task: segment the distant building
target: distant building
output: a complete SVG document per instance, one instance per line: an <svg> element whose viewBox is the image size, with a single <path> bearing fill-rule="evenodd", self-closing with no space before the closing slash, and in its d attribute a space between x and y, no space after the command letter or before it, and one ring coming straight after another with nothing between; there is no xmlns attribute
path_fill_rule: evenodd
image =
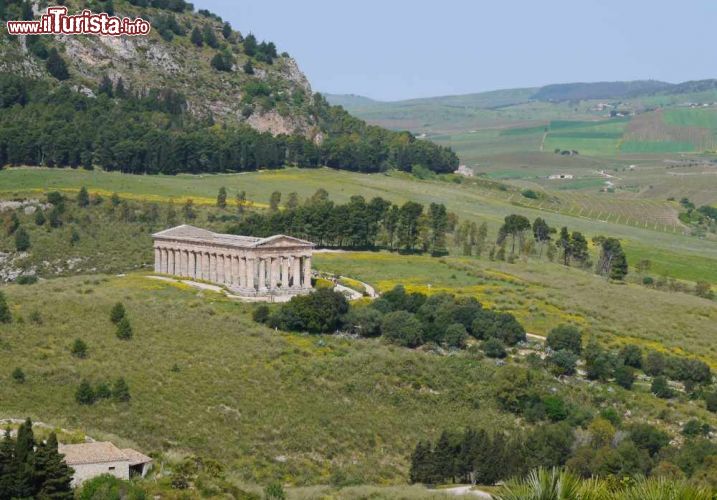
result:
<svg viewBox="0 0 717 500"><path fill-rule="evenodd" d="M152 459L134 449L120 449L110 442L93 442L89 443L58 445L58 451L65 456L65 462L74 469L73 486L78 486L83 482L103 474L109 474L121 479L127 480L131 477L138 476L144 477L149 469Z"/></svg>
<svg viewBox="0 0 717 500"><path fill-rule="evenodd" d="M553 174L548 177L549 180L570 180L574 178L574 174Z"/></svg>
<svg viewBox="0 0 717 500"><path fill-rule="evenodd" d="M455 174L460 175L467 177L473 177L475 176L475 172L470 168L465 165L460 165L456 171L454 171Z"/></svg>

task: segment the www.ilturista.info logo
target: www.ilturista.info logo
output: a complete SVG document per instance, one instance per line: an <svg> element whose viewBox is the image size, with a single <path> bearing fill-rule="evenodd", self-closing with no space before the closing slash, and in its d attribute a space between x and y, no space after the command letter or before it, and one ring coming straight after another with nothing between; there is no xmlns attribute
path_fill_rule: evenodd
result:
<svg viewBox="0 0 717 500"><path fill-rule="evenodd" d="M64 6L54 6L47 9L46 14L42 15L39 20L25 21L7 21L7 30L10 35L33 35L54 34L77 35L107 35L112 36L133 35L147 35L150 31L151 27L149 22L141 18L121 18L103 13L94 13L88 10L83 10L80 14L72 15L67 15L68 9Z"/></svg>

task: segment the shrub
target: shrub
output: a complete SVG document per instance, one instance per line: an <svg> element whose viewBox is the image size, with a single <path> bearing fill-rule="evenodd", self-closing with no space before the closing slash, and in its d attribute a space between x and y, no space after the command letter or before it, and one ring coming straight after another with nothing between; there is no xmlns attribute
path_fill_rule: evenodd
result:
<svg viewBox="0 0 717 500"><path fill-rule="evenodd" d="M645 276L642 281L644 285L648 286L652 286L654 284L654 280L653 278L649 276Z"/></svg>
<svg viewBox="0 0 717 500"><path fill-rule="evenodd" d="M78 206L82 207L86 207L89 206L90 202L89 195L87 190L85 186L82 186L79 191L76 199Z"/></svg>
<svg viewBox="0 0 717 500"><path fill-rule="evenodd" d="M717 412L717 392L709 392L704 395L707 410L711 412Z"/></svg>
<svg viewBox="0 0 717 500"><path fill-rule="evenodd" d="M666 360L664 355L656 351L650 351L647 355L644 360L644 364L643 368L646 374L653 376L657 376L661 375L664 371L666 367Z"/></svg>
<svg viewBox="0 0 717 500"><path fill-rule="evenodd" d="M343 321L345 329L354 334L364 337L375 337L381 335L381 324L383 317L382 313L377 309L370 307L351 307L348 313L344 316Z"/></svg>
<svg viewBox="0 0 717 500"><path fill-rule="evenodd" d="M282 486L280 483L272 483L264 488L264 495L267 500L286 500L286 495Z"/></svg>
<svg viewBox="0 0 717 500"><path fill-rule="evenodd" d="M623 347L620 352L620 358L625 365L635 368L642 368L642 351L638 346L630 344Z"/></svg>
<svg viewBox="0 0 717 500"><path fill-rule="evenodd" d="M138 500L144 500L148 498L145 492L137 485L130 481L120 479L107 473L82 482L81 488L76 492L78 500L96 500L115 499Z"/></svg>
<svg viewBox="0 0 717 500"><path fill-rule="evenodd" d="M443 336L443 339L446 345L450 347L456 347L461 348L465 346L468 335L466 329L461 323L455 323L448 326Z"/></svg>
<svg viewBox="0 0 717 500"><path fill-rule="evenodd" d="M487 357L504 359L507 355L503 342L496 338L490 338L483 343L482 348Z"/></svg>
<svg viewBox="0 0 717 500"><path fill-rule="evenodd" d="M689 437L694 437L702 435L708 435L710 431L710 427L707 423L703 423L696 419L692 419L685 423L682 429L682 434Z"/></svg>
<svg viewBox="0 0 717 500"><path fill-rule="evenodd" d="M568 350L579 356L582 349L582 336L580 330L574 326L562 324L552 329L548 334L546 341L547 346L555 351Z"/></svg>
<svg viewBox="0 0 717 500"><path fill-rule="evenodd" d="M0 293L0 323L10 323L12 319L11 313L4 294L1 290Z"/></svg>
<svg viewBox="0 0 717 500"><path fill-rule="evenodd" d="M320 288L309 294L293 297L288 303L282 304L280 308L271 315L269 322L271 326L280 328L289 331L306 331L312 333L327 333L336 331L340 326L341 317L348 311L348 301L344 295L329 288Z"/></svg>
<svg viewBox="0 0 717 500"><path fill-rule="evenodd" d="M551 370L556 376L565 375L572 375L575 373L578 356L570 350L566 349L562 349L552 355L549 359L551 366Z"/></svg>
<svg viewBox="0 0 717 500"><path fill-rule="evenodd" d="M567 418L569 412L564 400L558 396L549 396L543 399L543 404L545 408L545 412L547 417L554 422L563 420Z"/></svg>
<svg viewBox="0 0 717 500"><path fill-rule="evenodd" d="M128 319L125 317L120 320L117 326L116 335L119 339L124 340L129 340L133 337L133 332L130 324Z"/></svg>
<svg viewBox="0 0 717 500"><path fill-rule="evenodd" d="M122 303L118 301L113 307L110 313L110 319L113 323L118 324L125 316L126 312L124 307Z"/></svg>
<svg viewBox="0 0 717 500"><path fill-rule="evenodd" d="M87 357L87 349L88 349L87 345L83 340L78 338L74 342L72 346L71 351L72 355L78 358L83 359Z"/></svg>
<svg viewBox="0 0 717 500"><path fill-rule="evenodd" d="M651 392L658 397L664 399L670 399L673 395L673 391L669 386L666 377L662 376L658 376L653 379L651 386Z"/></svg>
<svg viewBox="0 0 717 500"><path fill-rule="evenodd" d="M422 325L415 315L406 311L395 311L385 315L381 323L381 332L384 338L390 342L406 347L417 347L423 343L423 338Z"/></svg>
<svg viewBox="0 0 717 500"><path fill-rule="evenodd" d="M629 366L623 365L616 369L615 374L615 382L622 387L626 389L631 389L633 385L635 380L635 376L634 369Z"/></svg>
<svg viewBox="0 0 717 500"><path fill-rule="evenodd" d="M112 389L112 396L115 401L122 402L128 402L130 399L130 395L129 388L124 378L120 377L115 382Z"/></svg>
<svg viewBox="0 0 717 500"><path fill-rule="evenodd" d="M82 405L92 405L95 401L96 397L94 392L90 384L87 380L83 380L77 390L75 394L75 398L77 402Z"/></svg>
<svg viewBox="0 0 717 500"><path fill-rule="evenodd" d="M37 276L33 275L22 275L17 278L15 282L18 284L23 285L28 285L37 283L38 279Z"/></svg>
<svg viewBox="0 0 717 500"><path fill-rule="evenodd" d="M95 390L95 399L98 400L104 399L108 399L112 397L112 391L109 386L106 382L101 382Z"/></svg>
<svg viewBox="0 0 717 500"><path fill-rule="evenodd" d="M39 209L37 209L35 213L34 220L36 225L41 226L45 224L46 220L43 210Z"/></svg>
<svg viewBox="0 0 717 500"><path fill-rule="evenodd" d="M13 370L12 375L11 375L13 380L17 383L21 384L25 382L26 378L25 374L21 368L18 367Z"/></svg>
<svg viewBox="0 0 717 500"><path fill-rule="evenodd" d="M635 444L639 448L646 450L653 456L657 454L661 449L669 444L670 438L668 434L658 429L651 425L642 423L632 425L629 429L629 437Z"/></svg>
<svg viewBox="0 0 717 500"><path fill-rule="evenodd" d="M264 304L260 304L253 310L252 314L252 318L255 322L262 323L266 323L270 316L270 309L268 305Z"/></svg>

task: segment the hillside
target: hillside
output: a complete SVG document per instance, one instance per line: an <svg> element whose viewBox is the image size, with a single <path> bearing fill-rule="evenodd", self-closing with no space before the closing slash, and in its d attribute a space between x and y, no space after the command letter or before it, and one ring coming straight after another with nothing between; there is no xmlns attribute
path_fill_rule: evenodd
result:
<svg viewBox="0 0 717 500"><path fill-rule="evenodd" d="M376 171L394 168L409 170L417 163L437 172L454 170L459 160L449 149L416 138L408 132L393 132L370 125L327 103L320 94L315 94L295 61L285 52L280 53L272 42L260 41L251 32L239 32L208 11L195 12L185 1L119 1L92 5L124 17L149 19L154 27L148 36L125 37L73 36L11 36L4 29L0 33L0 108L8 110L0 115L0 164L100 167L140 173L256 170L292 164L305 167L325 166L362 171ZM0 13L3 19L33 18L27 1L11 1ZM80 10L85 2L67 1L69 12Z"/></svg>

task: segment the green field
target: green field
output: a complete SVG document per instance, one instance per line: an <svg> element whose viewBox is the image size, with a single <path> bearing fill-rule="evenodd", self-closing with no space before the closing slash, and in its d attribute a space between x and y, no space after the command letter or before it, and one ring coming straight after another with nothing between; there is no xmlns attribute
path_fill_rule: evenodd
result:
<svg viewBox="0 0 717 500"><path fill-rule="evenodd" d="M683 235L670 228L669 221L675 210L669 203L638 199L634 200L585 195L557 200L558 204L528 199L517 193L490 189L470 183L458 184L441 180L423 181L401 174L388 175L380 174L367 175L327 169L292 169L221 175L135 176L95 171L30 168L0 170L0 191L4 198L12 198L23 193L37 197L47 190L56 189L77 190L83 185L107 195L113 191L132 199L162 202L173 200L179 205L183 199L192 198L196 203L213 204L218 190L222 185L228 189L230 202L239 190L245 190L250 200L264 207L274 189L286 193L294 191L304 200L322 186L336 202L346 202L354 193L369 197L380 196L401 204L409 199L427 205L433 202L442 202L462 219L487 222L492 235L496 234L500 223L506 215L515 212L521 213L532 219L538 216L545 217L552 226L560 227L564 225L589 235L603 234L621 238L649 249L657 255L679 254L684 259L696 258L701 264L687 275L679 263L664 268L665 273L676 278L691 279L696 275L717 284L717 249L714 242Z"/></svg>

